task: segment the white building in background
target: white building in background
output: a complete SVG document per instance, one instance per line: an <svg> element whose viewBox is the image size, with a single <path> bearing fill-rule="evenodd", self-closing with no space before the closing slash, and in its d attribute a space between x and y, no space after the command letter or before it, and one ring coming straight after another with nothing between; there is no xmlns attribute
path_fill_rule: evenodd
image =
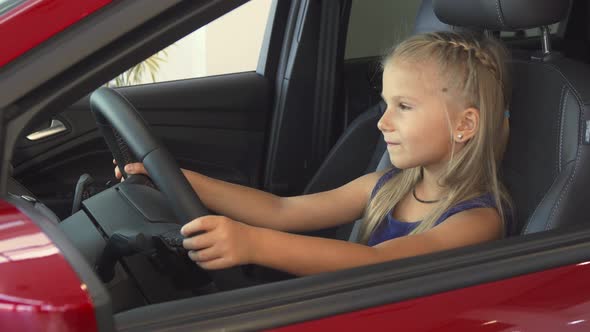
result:
<svg viewBox="0 0 590 332"><path fill-rule="evenodd" d="M262 43L272 0L253 0L225 15L178 41L165 49L166 55L160 54L165 60L159 63L160 68L155 74L155 81L160 82L250 71L256 70L259 58ZM147 84L153 82L151 76L147 73L137 84Z"/></svg>

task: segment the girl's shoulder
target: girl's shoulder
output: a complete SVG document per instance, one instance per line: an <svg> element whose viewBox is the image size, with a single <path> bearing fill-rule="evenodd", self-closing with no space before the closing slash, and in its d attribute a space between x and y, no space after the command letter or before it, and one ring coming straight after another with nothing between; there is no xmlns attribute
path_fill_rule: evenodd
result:
<svg viewBox="0 0 590 332"><path fill-rule="evenodd" d="M481 194L473 198L465 200L456 204L442 214L435 224L435 225L440 223L452 216L458 213L468 210L479 208L490 208L495 210L498 212L497 204L492 193L484 193L486 194ZM502 204L503 211L505 224L505 228L506 236L509 236L512 232L512 213L509 206Z"/></svg>
<svg viewBox="0 0 590 332"><path fill-rule="evenodd" d="M493 197L490 193L485 193L487 194L482 194L473 198L462 201L456 204L446 211L441 217L443 220L457 213L468 210L476 208L496 208L495 201Z"/></svg>
<svg viewBox="0 0 590 332"><path fill-rule="evenodd" d="M392 168L386 171L377 181L375 185L371 194L371 197L374 197L378 190L388 181L396 175L400 173L401 170L395 167L392 167Z"/></svg>

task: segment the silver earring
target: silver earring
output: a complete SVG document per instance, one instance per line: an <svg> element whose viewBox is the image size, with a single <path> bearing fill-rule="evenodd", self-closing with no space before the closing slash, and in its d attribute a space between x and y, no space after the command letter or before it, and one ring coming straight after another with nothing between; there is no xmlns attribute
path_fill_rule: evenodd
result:
<svg viewBox="0 0 590 332"><path fill-rule="evenodd" d="M458 134L457 137L460 141L463 137L463 134Z"/></svg>

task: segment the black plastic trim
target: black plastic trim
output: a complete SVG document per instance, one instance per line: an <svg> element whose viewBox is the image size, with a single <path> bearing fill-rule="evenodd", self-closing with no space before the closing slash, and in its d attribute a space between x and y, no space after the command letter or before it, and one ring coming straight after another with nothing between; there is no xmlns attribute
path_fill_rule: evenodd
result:
<svg viewBox="0 0 590 332"><path fill-rule="evenodd" d="M292 2L288 18L282 54L280 58L276 86L276 94L271 129L269 136L265 166L263 186L266 190L279 195L291 195L302 192L304 184L307 180L305 174L309 158L311 142L311 135L307 134L313 117L316 79L316 71L319 42L316 37L319 30L320 17L322 4L316 1L306 0L299 2ZM291 135L299 135L297 140L290 139Z"/></svg>
<svg viewBox="0 0 590 332"><path fill-rule="evenodd" d="M115 331L112 308L110 297L108 292L80 252L74 247L66 236L56 225L30 206L19 200L10 196L3 196L2 199L14 206L20 211L29 217L31 221L37 225L60 251L81 280L87 287L87 292L92 300L98 332L106 332Z"/></svg>
<svg viewBox="0 0 590 332"><path fill-rule="evenodd" d="M275 80L277 73L279 57L286 28L285 22L286 22L291 4L291 0L273 0L270 10L268 22L266 28L257 68L256 72L261 75L273 81Z"/></svg>
<svg viewBox="0 0 590 332"><path fill-rule="evenodd" d="M271 124L270 129L267 133L266 146L264 155L266 156L265 164L261 171L260 177L263 183L262 187L267 190L274 185L272 180L268 175L273 170L276 157L276 146L280 136L280 125L282 121L287 93L288 87L284 82L286 80L288 67L290 60L291 54L290 50L297 33L297 28L300 23L298 19L302 1L289 2L289 8L288 13L284 27L284 32L280 47L280 57L277 58L275 84L275 93L274 104L272 109L270 122Z"/></svg>
<svg viewBox="0 0 590 332"><path fill-rule="evenodd" d="M199 298L171 302L133 310L115 316L120 331L161 330L172 327L204 331L222 329L226 331L261 330L340 314L480 284L509 278L585 261L590 259L590 228L574 227L517 237L494 242L343 271L323 274ZM145 319L148 310L152 319Z"/></svg>
<svg viewBox="0 0 590 332"><path fill-rule="evenodd" d="M340 77L342 58L339 56L341 37L346 30L342 31L341 24L341 20L346 19L341 13L346 10L343 4L339 1L322 1L319 35L318 58L315 93L311 149L310 160L307 170L307 177L311 178L316 171L320 166L328 153L333 143L332 138L332 129L336 90Z"/></svg>

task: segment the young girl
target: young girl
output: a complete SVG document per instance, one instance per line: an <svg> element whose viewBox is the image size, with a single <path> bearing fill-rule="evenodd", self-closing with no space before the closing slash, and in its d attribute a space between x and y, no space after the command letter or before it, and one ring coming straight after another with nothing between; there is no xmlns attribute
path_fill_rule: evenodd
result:
<svg viewBox="0 0 590 332"><path fill-rule="evenodd" d="M377 125L386 142L393 169L369 174L331 191L308 195L283 198L257 190L213 179L185 169L185 175L206 206L222 215L197 218L183 227L184 247L191 250L189 257L205 269L220 269L242 264L257 264L299 275L306 275L366 265L499 239L505 235L507 228L504 207L508 206L508 196L498 180L497 169L506 143L508 131L506 109L508 102L507 76L504 62L505 50L491 38L442 32L415 36L401 43L384 59L383 98L388 105ZM360 231L361 243L357 243L298 235L287 233L322 229L351 222L364 215L364 223ZM141 164L130 164L124 169L130 174L147 173ZM205 231L201 235L190 236L199 231Z"/></svg>

